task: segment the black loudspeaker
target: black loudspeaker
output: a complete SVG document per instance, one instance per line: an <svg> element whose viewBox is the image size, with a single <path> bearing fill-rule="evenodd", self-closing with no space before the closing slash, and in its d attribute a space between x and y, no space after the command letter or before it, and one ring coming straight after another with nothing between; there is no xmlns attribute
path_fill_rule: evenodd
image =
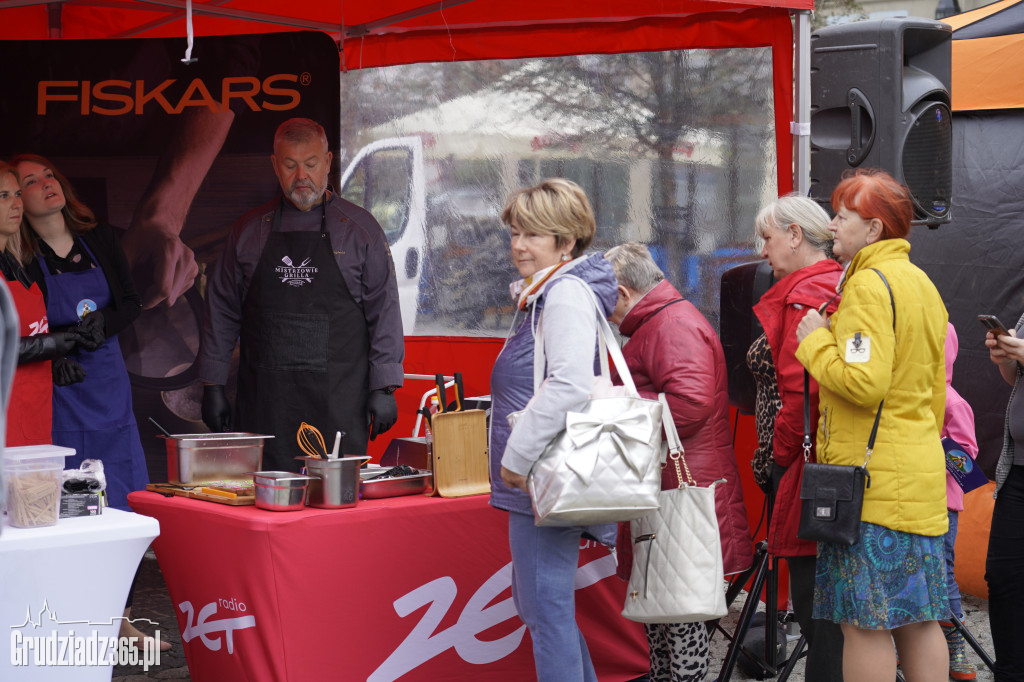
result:
<svg viewBox="0 0 1024 682"><path fill-rule="evenodd" d="M810 195L831 213L830 196L845 170L859 167L884 169L909 188L914 204L914 224L938 225L949 221L952 189L952 132L950 106L951 54L952 28L938 21L915 18L890 18L855 22L825 27L811 35L811 172Z"/></svg>
<svg viewBox="0 0 1024 682"><path fill-rule="evenodd" d="M746 363L746 356L751 344L762 334L763 330L752 310L753 306L775 281L769 262L763 260L731 267L722 274L720 293L720 334L727 368L729 401L742 413L754 414L756 389L753 377Z"/></svg>

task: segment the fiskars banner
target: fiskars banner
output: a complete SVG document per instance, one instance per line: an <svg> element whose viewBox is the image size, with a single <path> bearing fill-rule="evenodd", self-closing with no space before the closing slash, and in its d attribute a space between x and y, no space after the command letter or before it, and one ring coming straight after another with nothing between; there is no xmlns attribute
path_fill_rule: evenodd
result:
<svg viewBox="0 0 1024 682"><path fill-rule="evenodd" d="M219 256L226 235L235 219L280 191L270 163L274 130L290 117L309 117L324 125L336 159L339 155L339 58L336 44L321 32L288 32L271 34L197 37L187 59L185 39L20 41L0 41L1 62L10 66L0 102L0 159L7 160L19 153L36 153L48 158L70 181L78 197L102 219L121 230L122 242L146 310L119 338L132 381L134 405L152 480L167 480L164 447L149 417L176 434L203 431L196 366L205 276Z"/></svg>

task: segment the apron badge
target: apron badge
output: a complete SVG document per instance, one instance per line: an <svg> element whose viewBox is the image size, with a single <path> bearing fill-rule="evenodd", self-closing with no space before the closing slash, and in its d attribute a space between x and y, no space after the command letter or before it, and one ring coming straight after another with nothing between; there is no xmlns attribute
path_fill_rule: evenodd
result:
<svg viewBox="0 0 1024 682"><path fill-rule="evenodd" d="M83 299L76 304L76 312L79 320L83 320L89 313L99 310L97 305L93 300L86 298L88 299Z"/></svg>

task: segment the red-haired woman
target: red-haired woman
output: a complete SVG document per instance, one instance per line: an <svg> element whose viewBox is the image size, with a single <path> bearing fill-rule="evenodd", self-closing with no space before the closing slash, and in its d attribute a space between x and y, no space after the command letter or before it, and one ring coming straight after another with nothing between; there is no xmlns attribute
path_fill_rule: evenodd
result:
<svg viewBox="0 0 1024 682"><path fill-rule="evenodd" d="M828 321L812 309L799 324L797 358L819 383L820 417L817 438L817 461L831 464L863 465L876 414L881 411L874 448L867 465L871 486L865 491L859 540L851 546L819 542L813 616L840 623L844 634L844 682L894 679L897 661L894 644L907 682L948 679L948 655L945 639L937 621L948 616L943 539L947 526L944 455L940 439L946 393L944 351L948 314L937 290L925 273L910 262L908 236L913 209L907 189L882 170L861 170L845 177L832 192L834 253L848 267L840 283L842 301Z"/></svg>

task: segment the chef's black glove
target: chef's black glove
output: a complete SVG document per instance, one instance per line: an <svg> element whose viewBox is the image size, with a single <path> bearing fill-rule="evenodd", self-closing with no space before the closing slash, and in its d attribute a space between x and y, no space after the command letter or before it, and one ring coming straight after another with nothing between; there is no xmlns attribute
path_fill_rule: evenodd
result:
<svg viewBox="0 0 1024 682"><path fill-rule="evenodd" d="M20 338L19 345L18 364L37 361L58 359L70 353L75 347L79 339L77 334L72 332L55 332Z"/></svg>
<svg viewBox="0 0 1024 682"><path fill-rule="evenodd" d="M397 420L397 404L394 395L382 390L374 390L369 393L367 404L367 410L371 425L369 436L369 440L373 441L375 437L389 430Z"/></svg>
<svg viewBox="0 0 1024 682"><path fill-rule="evenodd" d="M78 333L79 343L86 351L94 351L104 343L106 338L104 328L104 319L102 314L99 310L91 312L84 317L73 331Z"/></svg>
<svg viewBox="0 0 1024 682"><path fill-rule="evenodd" d="M63 357L53 361L52 367L52 371L54 383L58 386L65 386L84 381L87 374L80 364L69 358Z"/></svg>
<svg viewBox="0 0 1024 682"><path fill-rule="evenodd" d="M201 412L203 421L212 432L227 432L231 430L231 407L224 393L225 389L224 385L204 385Z"/></svg>

